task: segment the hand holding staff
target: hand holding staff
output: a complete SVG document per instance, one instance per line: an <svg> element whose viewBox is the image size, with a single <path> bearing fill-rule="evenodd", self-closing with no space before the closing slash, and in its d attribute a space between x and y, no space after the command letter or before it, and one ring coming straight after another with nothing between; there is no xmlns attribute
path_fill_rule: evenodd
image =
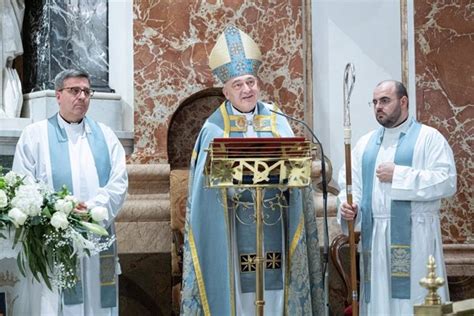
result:
<svg viewBox="0 0 474 316"><path fill-rule="evenodd" d="M347 203L352 206L353 202L352 197L352 177L351 154L351 135L350 112L349 106L350 102L350 97L355 81L355 69L353 63L348 63L345 68L343 84L344 102L344 133L345 155L346 185L346 189ZM350 250L351 276L352 307L352 315L358 316L358 299L357 288L356 255L356 251L354 227L354 220L348 220Z"/></svg>

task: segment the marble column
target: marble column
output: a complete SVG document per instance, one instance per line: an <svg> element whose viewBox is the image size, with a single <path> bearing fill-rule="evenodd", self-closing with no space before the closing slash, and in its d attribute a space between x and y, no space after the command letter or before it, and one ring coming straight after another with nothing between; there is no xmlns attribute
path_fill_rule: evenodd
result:
<svg viewBox="0 0 474 316"><path fill-rule="evenodd" d="M24 45L24 93L42 90L54 89L54 78L61 70L69 68L78 68L87 71L91 76L93 88L98 91L111 92L108 81L108 9L107 0L73 0L69 1L49 0L39 0L37 1L28 1L26 7L23 37Z"/></svg>
<svg viewBox="0 0 474 316"><path fill-rule="evenodd" d="M454 196L443 200L441 207L441 228L443 239L445 260L451 300L456 301L474 297L474 242L472 214L473 210L472 184L474 180L473 161L474 119L474 61L472 57L474 49L474 4L470 1L448 2L440 0L431 1L415 1L414 8L416 79L417 117L419 121L435 128L445 136L453 151L457 170L457 191Z"/></svg>

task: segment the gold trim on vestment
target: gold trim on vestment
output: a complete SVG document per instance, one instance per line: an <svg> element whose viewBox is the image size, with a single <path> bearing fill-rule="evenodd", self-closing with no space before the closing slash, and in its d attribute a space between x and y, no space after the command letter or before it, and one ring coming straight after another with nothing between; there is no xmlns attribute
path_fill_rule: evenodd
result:
<svg viewBox="0 0 474 316"><path fill-rule="evenodd" d="M225 138L229 137L230 129L230 123L228 114L226 108L225 101L221 104L220 109L220 111L223 118L224 128L224 133L223 137Z"/></svg>
<svg viewBox="0 0 474 316"><path fill-rule="evenodd" d="M271 116L272 122L272 132L275 138L276 137L280 137L280 135L278 131L277 132L277 128L276 119L277 121L276 113L272 112ZM273 109L274 111L278 111L279 110L275 103L274 105L273 103Z"/></svg>
<svg viewBox="0 0 474 316"><path fill-rule="evenodd" d="M197 253L196 245L195 244L193 232L191 227L189 227L189 231L188 233L191 253L194 267L197 281L201 299L201 303L203 307L205 315L211 315L208 301L204 282L202 273L200 267L199 259Z"/></svg>
<svg viewBox="0 0 474 316"><path fill-rule="evenodd" d="M247 123L246 117L243 115L228 115L229 119L230 127L230 132L243 132L243 133L247 131L248 124ZM235 122L235 124L232 124L232 122Z"/></svg>
<svg viewBox="0 0 474 316"><path fill-rule="evenodd" d="M273 132L274 128L273 127L273 119L271 115L264 115L256 114L253 118L251 123L255 132ZM240 132L244 133L247 132L249 124L245 115L228 115L230 123L230 132Z"/></svg>
<svg viewBox="0 0 474 316"><path fill-rule="evenodd" d="M303 230L304 222L304 218L303 214L301 214L301 218L296 231L293 239L291 243L290 248L289 254L290 258L292 257L294 252L295 252L296 248L298 245Z"/></svg>
<svg viewBox="0 0 474 316"><path fill-rule="evenodd" d="M247 121L244 115L232 115L227 113L225 101L220 105L220 111L223 118L224 126L224 133L222 137L227 138L231 132L239 132L246 133L248 125ZM253 120L254 128L255 132L272 132L274 137L281 137L277 129L277 119L276 114L272 112L270 115L266 115L258 114L254 116ZM270 119L270 126L265 126L264 121ZM272 110L277 111L279 110L275 103ZM233 121L235 122L235 126L230 123Z"/></svg>
<svg viewBox="0 0 474 316"><path fill-rule="evenodd" d="M410 246L405 244L392 244L390 248L390 256L391 272L391 276L400 277L410 277L411 255Z"/></svg>
<svg viewBox="0 0 474 316"><path fill-rule="evenodd" d="M113 254L103 254L99 255L100 258L104 258L115 257L115 255Z"/></svg>
<svg viewBox="0 0 474 316"><path fill-rule="evenodd" d="M411 275L408 273L391 273L391 276L400 277L408 277Z"/></svg>
<svg viewBox="0 0 474 316"><path fill-rule="evenodd" d="M272 132L273 128L273 124L272 117L269 115L261 115L257 114L259 115L255 115L253 120L254 130L257 132ZM271 124L265 124L267 120Z"/></svg>
<svg viewBox="0 0 474 316"><path fill-rule="evenodd" d="M289 296L288 293L289 282L291 266L291 258L293 255L297 247L302 234L303 229L304 225L304 216L302 212L301 217L301 218L294 236L291 242L288 259L287 270L285 273L285 287L284 292L285 302L284 309L287 310Z"/></svg>

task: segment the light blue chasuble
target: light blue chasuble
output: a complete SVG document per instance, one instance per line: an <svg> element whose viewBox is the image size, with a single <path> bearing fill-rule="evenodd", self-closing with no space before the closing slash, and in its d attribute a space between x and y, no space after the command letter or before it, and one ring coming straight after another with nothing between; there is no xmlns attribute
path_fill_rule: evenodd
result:
<svg viewBox="0 0 474 316"><path fill-rule="evenodd" d="M226 101L205 122L196 142L191 161L186 219L186 231L184 243L183 282L181 309L181 315L236 315L235 295L236 278L240 278L241 292L255 292L255 273L248 271L249 265L246 265L245 256L255 255L255 227L239 223L235 224L236 234L231 234L231 217L233 213L238 213L242 220L247 215L254 212L253 207L246 208L246 202L253 202L250 192L246 191L234 201L229 201L226 190L211 189L206 187L204 172L208 145L215 137L243 137L249 123L243 115L232 115L232 105ZM274 227L265 226L264 239L267 263L265 274L265 289L283 289L285 294L285 314L322 314L322 281L317 230L312 199L304 189L292 189L286 198L287 204L286 233L289 243L284 279L282 271L283 258L279 257L282 251L281 221L277 217L281 210L272 211L270 206L266 208L268 222L278 222ZM291 137L293 133L285 118L271 113L263 103L257 103L257 110L252 123L258 137ZM275 190L268 190L264 198L270 203L275 196ZM234 257L243 264L238 272L234 273ZM237 245L237 257L233 252L233 244ZM234 239L238 235L238 242Z"/></svg>
<svg viewBox="0 0 474 316"><path fill-rule="evenodd" d="M61 128L58 122L58 113L48 119L48 137L50 158L53 186L56 191L61 190L63 186L66 186L70 192L73 192L71 167L70 160L67 134L65 129ZM108 182L111 170L111 164L107 144L103 133L99 125L94 121L85 117L85 126L91 129L91 133L86 133L88 141L94 160L99 181L99 186L104 187ZM103 308L113 307L117 306L116 298L115 265L115 242L109 249L100 253L101 304ZM70 305L83 303L83 294L82 283L79 277L75 287L64 291L64 301L66 305ZM108 228L110 235L112 231Z"/></svg>
<svg viewBox="0 0 474 316"><path fill-rule="evenodd" d="M391 281L392 297L402 299L410 299L410 295L411 225L411 201L391 200L391 247L390 251ZM362 163L362 182L363 182L361 207L362 219L362 251L364 266L364 289L366 302L370 302L370 285L371 277L370 272L373 217L372 214L372 199L373 183L376 159L384 136L384 128L380 128L370 138L363 154ZM422 125L413 119L406 133L401 133L399 139L394 159L395 165L408 166L412 166L414 148Z"/></svg>

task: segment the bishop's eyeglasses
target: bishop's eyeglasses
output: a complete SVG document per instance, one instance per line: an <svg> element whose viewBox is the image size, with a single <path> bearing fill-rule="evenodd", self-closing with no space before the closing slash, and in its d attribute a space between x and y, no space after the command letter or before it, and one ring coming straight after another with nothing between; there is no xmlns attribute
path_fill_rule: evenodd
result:
<svg viewBox="0 0 474 316"><path fill-rule="evenodd" d="M83 92L85 97L88 98L92 97L93 96L95 91L93 89L76 87L65 87L63 88L58 90L58 91L69 90L67 91L73 95L73 96L77 97L79 96L81 92Z"/></svg>

